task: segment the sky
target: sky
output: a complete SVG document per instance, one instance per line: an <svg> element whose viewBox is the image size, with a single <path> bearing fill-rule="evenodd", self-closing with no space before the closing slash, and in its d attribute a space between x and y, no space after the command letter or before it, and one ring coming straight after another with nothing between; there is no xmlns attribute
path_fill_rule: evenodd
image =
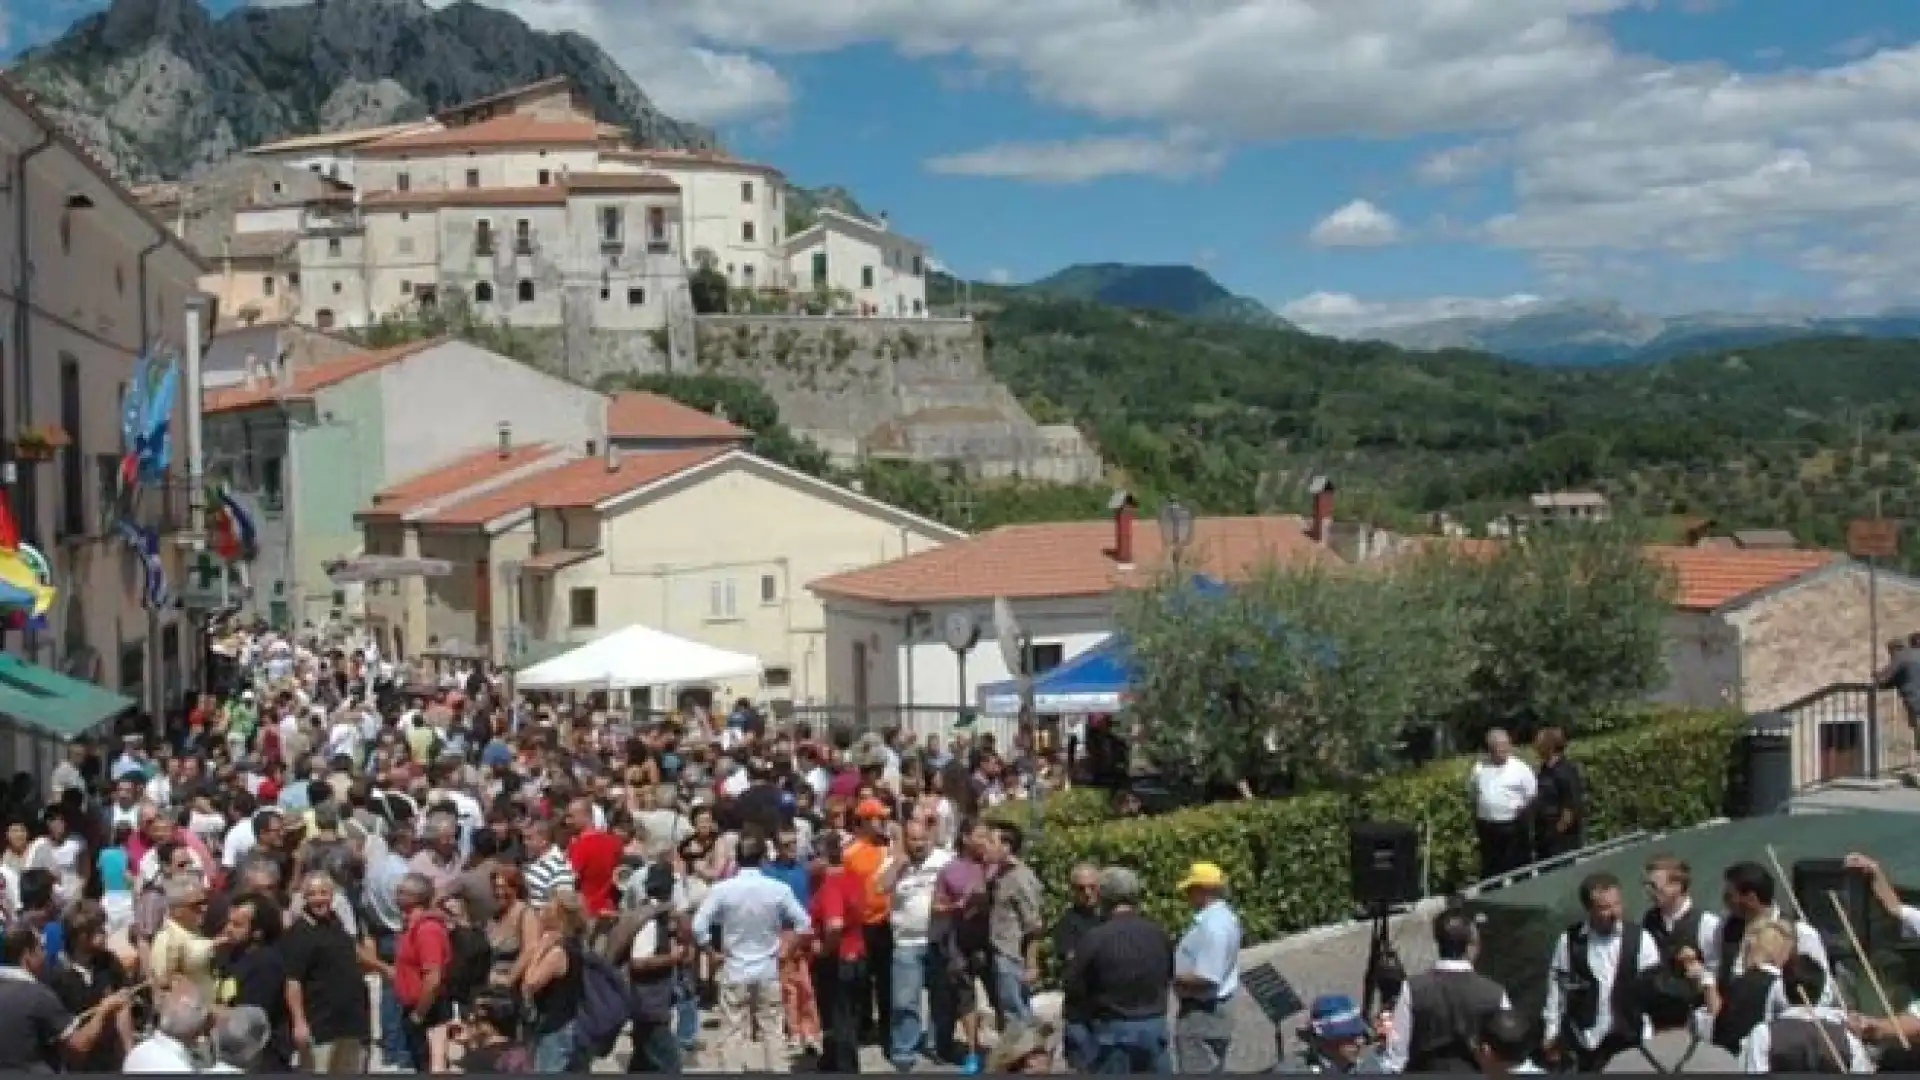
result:
<svg viewBox="0 0 1920 1080"><path fill-rule="evenodd" d="M979 280L1029 281L1076 262L1189 263L1315 330L1351 332L1448 315L1496 314L1552 299L1612 300L1641 311L1869 312L1920 301L1920 6L1915 0L484 0L544 29L575 29L599 41L668 114L713 124L730 150L778 166L800 185L837 184L927 243L952 271ZM55 32L87 0L0 0L0 37L12 50Z"/></svg>

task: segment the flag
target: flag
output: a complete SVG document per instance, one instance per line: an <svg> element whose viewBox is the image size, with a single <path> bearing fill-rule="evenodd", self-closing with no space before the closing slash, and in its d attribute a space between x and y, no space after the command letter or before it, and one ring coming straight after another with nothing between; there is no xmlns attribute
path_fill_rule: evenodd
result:
<svg viewBox="0 0 1920 1080"><path fill-rule="evenodd" d="M0 489L0 550L9 551L18 549L20 542L19 528L10 505L10 497L5 489Z"/></svg>
<svg viewBox="0 0 1920 1080"><path fill-rule="evenodd" d="M229 563L250 561L258 556L257 532L250 516L224 483L216 483L208 488L208 501L212 509L211 519L213 551Z"/></svg>
<svg viewBox="0 0 1920 1080"><path fill-rule="evenodd" d="M156 532L123 519L119 526L120 534L138 558L143 570L142 605L149 610L157 610L167 605L168 593L164 565L161 559L159 538Z"/></svg>

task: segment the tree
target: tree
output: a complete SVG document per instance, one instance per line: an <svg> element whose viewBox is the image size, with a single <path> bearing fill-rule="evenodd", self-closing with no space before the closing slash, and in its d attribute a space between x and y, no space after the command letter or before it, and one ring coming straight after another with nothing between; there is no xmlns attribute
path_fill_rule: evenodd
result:
<svg viewBox="0 0 1920 1080"><path fill-rule="evenodd" d="M1420 563L1398 570L1364 574L1318 568L1272 568L1222 597L1200 596L1176 574L1134 599L1124 619L1138 671L1130 712L1147 756L1175 781L1198 787L1243 782L1268 789L1333 785L1358 781L1405 760L1401 748L1409 727L1430 709L1452 707L1465 694L1474 659L1458 626L1448 624L1460 611L1427 601L1433 592Z"/></svg>
<svg viewBox="0 0 1920 1080"><path fill-rule="evenodd" d="M1597 711L1638 700L1657 687L1665 675L1665 622L1671 610L1672 578L1667 569L1649 558L1630 525L1583 524L1579 526L1535 529L1523 539L1492 551L1446 557L1437 576L1464 610L1476 657L1467 700L1449 717L1452 736L1461 746L1475 744L1488 728L1500 725L1523 735L1545 725L1569 726Z"/></svg>
<svg viewBox="0 0 1920 1080"><path fill-rule="evenodd" d="M703 263L689 274L688 280L692 303L697 314L725 314L729 311L730 286L725 274L710 263Z"/></svg>

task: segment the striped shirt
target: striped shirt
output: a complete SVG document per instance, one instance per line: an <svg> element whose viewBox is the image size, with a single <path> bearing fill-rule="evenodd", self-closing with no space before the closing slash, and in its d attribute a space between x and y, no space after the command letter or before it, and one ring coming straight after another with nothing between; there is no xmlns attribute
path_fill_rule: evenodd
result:
<svg viewBox="0 0 1920 1080"><path fill-rule="evenodd" d="M578 882L564 852L558 846L550 848L543 856L529 862L522 870L528 901L536 906L543 906L548 900L553 889L561 887L577 890Z"/></svg>

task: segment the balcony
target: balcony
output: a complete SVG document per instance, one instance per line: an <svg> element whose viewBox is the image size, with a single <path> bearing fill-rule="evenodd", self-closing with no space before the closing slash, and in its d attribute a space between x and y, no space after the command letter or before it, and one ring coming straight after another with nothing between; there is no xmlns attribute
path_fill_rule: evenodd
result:
<svg viewBox="0 0 1920 1080"><path fill-rule="evenodd" d="M356 207L312 207L303 211L301 219L301 230L310 235L343 235L364 233L364 218Z"/></svg>
<svg viewBox="0 0 1920 1080"><path fill-rule="evenodd" d="M646 250L648 254L655 255L671 254L671 244L669 238L664 234L653 234L648 236L646 243Z"/></svg>
<svg viewBox="0 0 1920 1080"><path fill-rule="evenodd" d="M626 243L623 235L615 234L602 234L599 241L600 251L604 254L622 254L626 249Z"/></svg>
<svg viewBox="0 0 1920 1080"><path fill-rule="evenodd" d="M474 253L477 257L492 257L496 250L496 245L491 235L482 235L475 238Z"/></svg>

